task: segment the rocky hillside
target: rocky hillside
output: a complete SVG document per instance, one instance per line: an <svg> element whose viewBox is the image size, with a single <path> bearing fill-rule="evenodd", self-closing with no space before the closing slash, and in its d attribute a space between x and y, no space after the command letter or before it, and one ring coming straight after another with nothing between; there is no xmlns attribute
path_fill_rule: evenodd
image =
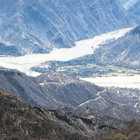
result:
<svg viewBox="0 0 140 140"><path fill-rule="evenodd" d="M24 74L17 71L4 69L0 69L0 88L11 93L15 93L23 100L28 103L36 105L47 106L65 106L63 105L71 106L75 106L80 104L92 98L95 98L96 94L103 89L87 82L82 81L73 77L70 77L64 74L53 73L47 74L42 75L38 77L30 77Z"/></svg>
<svg viewBox="0 0 140 140"><path fill-rule="evenodd" d="M125 140L131 140L132 138L137 140L140 138L139 131L139 127L140 127L139 123L134 121L135 122L129 123L124 127L120 129L118 125L114 125L117 123L121 125L120 126L125 123L111 118L97 118L88 112L86 117L79 116L74 114L74 112L70 109L66 108L62 109L48 108L33 107L29 106L28 105L21 102L21 100L14 96L0 89L0 140L36 140L92 140Z"/></svg>
<svg viewBox="0 0 140 140"><path fill-rule="evenodd" d="M66 109L62 109L44 108L34 107L34 108L23 103L16 97L8 93L1 90L0 91L0 140L33 140L86 140L90 140L94 139L96 135L106 130L111 130L117 129L111 125L107 124L107 119L105 120L89 116L87 117L77 116L73 114L70 110Z"/></svg>
<svg viewBox="0 0 140 140"><path fill-rule="evenodd" d="M112 131L104 134L102 134L98 140L133 140L131 139L135 140L139 140L140 138L140 123L138 122L134 122L136 121L132 122L126 125L126 126L121 129L116 131Z"/></svg>
<svg viewBox="0 0 140 140"><path fill-rule="evenodd" d="M48 93L54 98L52 99L57 99L54 101L61 101L63 104L75 107L76 106L92 98L95 98L98 92L103 90L104 89L95 85L81 80L77 78L71 77L64 74L56 73L50 73L48 74L42 74L41 76L37 77L38 84L39 84L44 92L44 93Z"/></svg>
<svg viewBox="0 0 140 140"><path fill-rule="evenodd" d="M114 118L118 120L125 121L130 121L134 119L139 119L140 105L139 96L140 98L140 91L136 89L137 90L125 89L106 89L73 77L68 76L64 74L55 73L43 74L37 77L30 77L24 74L17 71L10 70L4 69L0 69L0 89L4 90L17 95L23 101L31 105L46 107L69 107L73 108L78 115L85 115L87 107L89 109L90 113L99 116L103 117L105 116Z"/></svg>

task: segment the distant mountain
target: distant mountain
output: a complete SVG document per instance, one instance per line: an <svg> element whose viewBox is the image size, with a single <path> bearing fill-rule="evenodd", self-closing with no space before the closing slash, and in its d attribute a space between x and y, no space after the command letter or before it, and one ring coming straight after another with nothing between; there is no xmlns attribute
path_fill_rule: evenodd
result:
<svg viewBox="0 0 140 140"><path fill-rule="evenodd" d="M63 72L65 72L71 75L73 74L71 69L67 66L72 66L72 64L79 67L79 70L78 68L76 69L77 71L73 73L78 75L76 76L83 76L81 77L87 76L91 76L92 74L92 72L96 74L105 74L110 72L108 71L112 71L113 73L113 69L112 68L108 69L107 67L105 71L104 65L105 66L112 66L123 67L127 69L131 68L135 70L140 68L140 26L137 26L128 32L123 36L116 40L111 40L105 43L106 44L101 44L99 48L98 47L92 55L88 55L71 61L63 62L50 62L52 67L52 70L57 71L58 68L64 66L65 66L66 69L67 67L71 70L68 71L67 69ZM92 66L94 69L89 70ZM90 67L87 66L88 63Z"/></svg>
<svg viewBox="0 0 140 140"><path fill-rule="evenodd" d="M127 32L117 39L113 38L103 41L101 41L102 39L103 38L94 37L98 39L92 42L91 40L91 47L93 43L93 49L95 46L95 50L89 55L88 54L82 57L76 58L72 60L68 61L47 61L44 63L40 65L33 67L32 70L42 73L48 72L50 71L59 72L78 77L88 77L95 76L104 75L112 73L118 73L118 69L122 70L123 67L124 72L122 73L127 73L128 75L127 71L131 70L136 71L133 73L137 73L140 68L140 25L132 28ZM114 32L113 34L105 35L105 37L108 36L114 36ZM90 40L86 40L86 44L90 43ZM96 49L96 43L98 43L98 47ZM102 35L98 36L102 37ZM85 49L86 47L86 45L85 44Z"/></svg>
<svg viewBox="0 0 140 140"><path fill-rule="evenodd" d="M19 49L15 46L7 44L1 43L0 44L0 55L12 55L17 56L22 55L22 54Z"/></svg>
<svg viewBox="0 0 140 140"><path fill-rule="evenodd" d="M11 44L9 50L14 50L15 54L11 51L8 54L4 49L2 54L14 55L23 55L27 53L45 53L50 51L54 47L67 47L73 45L75 41L92 37L95 35L121 28L131 26L135 24L135 21L132 20L126 12L118 0L88 0L90 1L84 0L77 1L75 0L65 0L67 1L59 0L54 1L44 0L28 1L18 0L13 1L9 0L0 0L0 42L8 42Z"/></svg>
<svg viewBox="0 0 140 140"><path fill-rule="evenodd" d="M132 13L136 16L140 18L140 0L136 0L134 4L127 10Z"/></svg>
<svg viewBox="0 0 140 140"><path fill-rule="evenodd" d="M98 63L103 64L111 65L110 64L116 65L120 66L119 65L123 66L134 67L140 68L140 26L137 26L132 30L126 34L126 35L115 41L110 42L112 43L107 43L106 45L102 46L98 49L96 51L94 55L93 56L93 60Z"/></svg>

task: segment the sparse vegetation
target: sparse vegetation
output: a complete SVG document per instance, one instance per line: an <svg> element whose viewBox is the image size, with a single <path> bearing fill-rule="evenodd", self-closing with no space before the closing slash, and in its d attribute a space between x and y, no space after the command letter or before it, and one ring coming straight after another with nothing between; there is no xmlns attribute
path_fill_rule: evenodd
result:
<svg viewBox="0 0 140 140"><path fill-rule="evenodd" d="M132 122L128 124L122 128L116 131L113 131L102 134L98 140L140 140L140 122L132 121L134 122Z"/></svg>
<svg viewBox="0 0 140 140"><path fill-rule="evenodd" d="M41 115L35 111L35 109L22 103L19 99L14 96L7 93L1 90L0 91L0 140L84 140L89 138L86 138L80 134L76 133L75 134L71 133L68 132L59 126L59 125L48 119L43 115Z"/></svg>
<svg viewBox="0 0 140 140"><path fill-rule="evenodd" d="M36 109L25 104L20 101L20 99L1 90L0 91L0 140L133 140L140 140L140 122L135 122L135 121L128 124L124 127L119 130L109 130L98 137L91 138L87 137L86 136L76 132L74 133L70 133L70 131L65 130L63 127L54 121L47 118L44 114L40 113ZM67 123L68 120L65 120L65 117L61 117L60 121L63 121Z"/></svg>

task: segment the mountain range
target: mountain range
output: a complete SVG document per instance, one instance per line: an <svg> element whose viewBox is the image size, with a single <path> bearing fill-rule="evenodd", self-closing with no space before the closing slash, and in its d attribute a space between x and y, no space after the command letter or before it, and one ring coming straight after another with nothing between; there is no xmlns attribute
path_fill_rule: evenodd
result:
<svg viewBox="0 0 140 140"><path fill-rule="evenodd" d="M111 65L110 64L121 66L119 65L126 67L124 66L129 67L140 68L140 34L140 26L138 26L134 28L134 29L127 33L122 37L115 41L113 41L104 45L98 49L97 49L92 58L95 62L107 65Z"/></svg>
<svg viewBox="0 0 140 140"><path fill-rule="evenodd" d="M112 129L113 129L113 126L106 123L105 120L101 122L99 118L92 120L91 118L73 115L72 112L68 112L68 110L62 109L57 110L54 108L50 109L33 107L23 103L20 99L2 90L0 90L0 113L1 111L0 118L1 125L0 130L1 134L0 132L1 139L12 140L10 139L23 140L45 140L43 139L48 140L46 139L53 140L76 140L80 138L80 140L85 140L83 139L92 140L94 138L98 131L101 132L105 130Z"/></svg>
<svg viewBox="0 0 140 140"><path fill-rule="evenodd" d="M140 92L136 88L135 90L131 89L109 89L100 87L73 77L68 76L64 74L55 73L43 74L37 77L30 77L24 74L17 71L12 70L0 69L0 88L13 94L19 97L24 102L31 105L41 107L58 107L62 108L65 107L72 108L76 114L82 114L84 116L87 108L89 108L90 113L97 116L103 117L107 116L122 121L130 121L134 119L139 119L139 113L140 106L139 98Z"/></svg>
<svg viewBox="0 0 140 140"><path fill-rule="evenodd" d="M136 137L139 140L140 98L139 80L129 83L137 85L138 88L130 88L130 85L126 88L113 87L109 88L99 86L89 82L82 80L86 77L90 77L94 78L97 76L103 80L103 75L107 80L111 76L118 77L119 74L132 77L137 74L139 78L140 70L140 0L131 0L127 1L113 0L57 0L53 1L47 0L0 0L0 140L95 140L131 140ZM120 75L120 81L126 84ZM110 79L109 84L115 82ZM125 129L121 127L125 125Z"/></svg>
<svg viewBox="0 0 140 140"><path fill-rule="evenodd" d="M139 25L137 26L132 28L123 35L120 37L116 39L111 39L103 41L100 40L102 40L102 36L103 35L99 36L99 41L102 43L98 43L98 39L97 38L98 47L90 54L85 55L81 57L68 61L49 61L37 66L33 67L32 70L43 73L51 71L58 72L63 72L69 75L80 77L87 77L97 75L103 75L111 73L117 73L116 69L122 69L123 67L124 71L134 70L137 73L139 73L140 63L140 27ZM91 44L92 48L96 47L96 40L95 42L93 37L93 43L91 38ZM90 42L89 40L84 41L87 42L85 41ZM111 33L109 35L113 36ZM85 48L89 45L85 46Z"/></svg>
<svg viewBox="0 0 140 140"><path fill-rule="evenodd" d="M20 0L13 0L15 1L7 0L0 0L0 5L2 5L0 9L0 39L1 45L0 43L1 49L0 54L3 55L16 55L14 56L23 55L29 53L46 53L50 51L54 48L63 47L69 47L73 45L75 41L76 41L93 37L95 35L121 28L125 27L129 27L136 24L135 18L129 16L129 15L118 0L89 0L88 2L85 0L76 1L74 0L65 0L67 1L59 0L55 1L55 2L47 0L26 1Z"/></svg>

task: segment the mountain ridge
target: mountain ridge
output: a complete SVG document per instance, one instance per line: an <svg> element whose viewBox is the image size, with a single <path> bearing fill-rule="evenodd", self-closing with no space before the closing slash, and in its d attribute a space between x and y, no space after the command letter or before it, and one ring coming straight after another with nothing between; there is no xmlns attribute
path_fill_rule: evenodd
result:
<svg viewBox="0 0 140 140"><path fill-rule="evenodd" d="M1 12L0 17L0 27L1 39L14 45L21 52L16 52L22 55L29 53L45 53L49 52L55 47L59 48L62 47L68 47L73 45L75 41L93 37L95 35L99 34L116 29L131 26L135 24L135 22L129 18L126 12L121 5L118 0L110 1L112 0L102 1L104 0L95 1L97 0L92 1L88 1L82 0L78 1L72 0L74 1L54 1L56 2L40 0L34 1L22 1L14 0L14 3L9 0L7 0L4 2L1 0L0 4L3 5L0 11ZM9 55L16 55L12 52L9 52Z"/></svg>
<svg viewBox="0 0 140 140"><path fill-rule="evenodd" d="M51 107L58 107L62 108L64 107L73 108L75 111L75 113L81 114L85 114L87 106L89 108L91 113L95 115L104 117L104 115L109 116L107 117L112 117L112 112L114 113L113 117L118 120L125 121L130 121L134 119L138 119L140 114L139 113L139 90L128 89L115 89L113 90L97 86L91 83L86 82L81 80L77 78L71 77L64 74L54 73L44 74L38 77L34 78L35 77L30 77L24 74L17 71L12 70L12 71L4 69L5 70L0 70L0 88L4 90L17 95L24 103L30 104L34 106ZM133 93L133 97L130 97L131 93Z"/></svg>

